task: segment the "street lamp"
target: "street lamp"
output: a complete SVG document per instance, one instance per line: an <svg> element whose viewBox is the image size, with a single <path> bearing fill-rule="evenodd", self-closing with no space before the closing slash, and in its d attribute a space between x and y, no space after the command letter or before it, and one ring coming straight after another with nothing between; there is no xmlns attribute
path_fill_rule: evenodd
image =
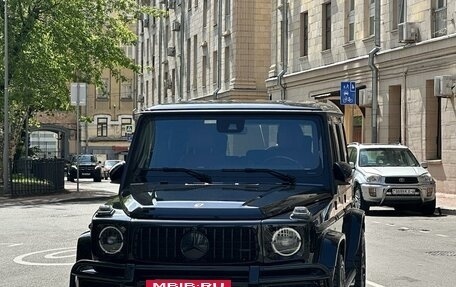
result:
<svg viewBox="0 0 456 287"><path fill-rule="evenodd" d="M8 60L8 17L7 0L4 0L4 121L3 136L4 140L3 151L3 187L4 185L3 194L9 194L9 133L9 125L8 108L9 110L8 101L8 80L9 82Z"/></svg>

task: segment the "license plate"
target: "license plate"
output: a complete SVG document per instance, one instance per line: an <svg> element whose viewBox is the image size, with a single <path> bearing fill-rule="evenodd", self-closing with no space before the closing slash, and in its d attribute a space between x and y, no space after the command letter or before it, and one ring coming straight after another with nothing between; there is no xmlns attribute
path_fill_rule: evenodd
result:
<svg viewBox="0 0 456 287"><path fill-rule="evenodd" d="M415 189L392 189L392 194L395 195L415 195Z"/></svg>
<svg viewBox="0 0 456 287"><path fill-rule="evenodd" d="M157 279L153 280L146 280L146 287L231 287L231 280L196 280L176 279Z"/></svg>
<svg viewBox="0 0 456 287"><path fill-rule="evenodd" d="M82 173L83 176L89 176L91 174L89 173Z"/></svg>

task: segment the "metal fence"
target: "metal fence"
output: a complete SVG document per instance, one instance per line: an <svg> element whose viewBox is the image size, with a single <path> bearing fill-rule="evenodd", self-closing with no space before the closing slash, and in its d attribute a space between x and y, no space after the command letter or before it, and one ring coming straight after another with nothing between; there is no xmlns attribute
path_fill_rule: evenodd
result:
<svg viewBox="0 0 456 287"><path fill-rule="evenodd" d="M65 161L62 159L40 159L36 160L28 159L19 159L21 160L14 161L11 166L11 179L10 184L12 197L56 193L64 190L64 173Z"/></svg>

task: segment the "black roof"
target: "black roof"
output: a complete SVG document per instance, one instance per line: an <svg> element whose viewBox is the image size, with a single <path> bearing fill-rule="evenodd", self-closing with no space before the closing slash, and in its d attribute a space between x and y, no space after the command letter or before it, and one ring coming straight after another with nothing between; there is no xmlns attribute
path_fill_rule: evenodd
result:
<svg viewBox="0 0 456 287"><path fill-rule="evenodd" d="M142 113L167 111L172 112L197 111L219 111L223 110L230 111L236 110L243 111L251 110L262 111L319 111L333 113L342 115L341 111L334 103L318 102L319 101L303 102L277 101L254 101L250 102L230 101L190 101L186 102L182 102L156 105L148 108L141 112Z"/></svg>

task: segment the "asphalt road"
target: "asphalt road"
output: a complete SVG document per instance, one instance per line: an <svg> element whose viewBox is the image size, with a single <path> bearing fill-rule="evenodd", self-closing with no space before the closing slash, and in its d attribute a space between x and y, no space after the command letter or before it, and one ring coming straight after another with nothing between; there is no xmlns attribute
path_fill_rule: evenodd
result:
<svg viewBox="0 0 456 287"><path fill-rule="evenodd" d="M74 261L76 241L80 233L86 230L92 214L103 201L72 202L34 205L12 205L0 209L1 226L0 249L0 286L16 287L35 286L57 287L68 286L70 268ZM413 214L399 214L389 209L378 208L366 220L367 266L368 287L406 287L453 286L456 281L456 216L443 216L425 217ZM117 185L111 185L106 182L98 183L87 181L80 184L85 188L112 188L113 192L117 189Z"/></svg>

